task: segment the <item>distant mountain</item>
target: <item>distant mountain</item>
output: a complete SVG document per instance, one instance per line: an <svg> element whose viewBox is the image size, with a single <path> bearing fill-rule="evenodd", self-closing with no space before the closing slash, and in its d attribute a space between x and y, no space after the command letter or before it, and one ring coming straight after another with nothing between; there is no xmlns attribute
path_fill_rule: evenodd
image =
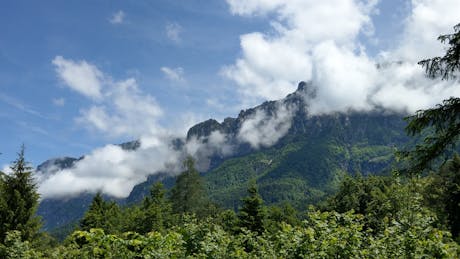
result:
<svg viewBox="0 0 460 259"><path fill-rule="evenodd" d="M402 119L404 115L384 111L339 113L316 115L308 113L308 99L315 96L314 88L309 84L301 82L297 90L282 100L266 102L256 107L241 111L236 118L227 118L222 122L211 119L198 124L190 128L184 140L179 139L175 140L174 147L179 148L194 140L199 140L205 148L196 154L198 160L197 164L205 179L211 198L222 206L237 209L241 199L245 194L250 180L255 179L258 183L261 195L268 204L289 201L302 208L325 197L326 194L333 191L342 177L348 173L353 174L360 173L364 175L384 173L391 169L394 151L407 143L408 139L404 131L405 123ZM79 219L84 213L92 199L93 194L84 194L72 199L46 199L41 202L38 213L45 219L45 228L50 229ZM162 180L168 188L174 184L174 178L165 173L149 176L147 181L134 187L129 197L118 202L130 203L139 201L147 194L152 183ZM77 159L71 158L49 160L38 167L53 166L57 168L70 168ZM126 149L136 149L141 144L137 141L119 145ZM216 134L220 136L218 145L212 145Z"/></svg>
<svg viewBox="0 0 460 259"><path fill-rule="evenodd" d="M84 214L84 213L88 208L94 196L94 193L83 193L75 197L57 198L48 198L41 200L37 212L38 215L42 217L44 223L43 228L46 230L50 230L79 220ZM75 163L84 158L84 156L79 158L65 157L51 159L44 162L38 166L36 171L40 174L44 172L48 174L53 174L57 173L61 170L71 168ZM140 143L139 141L132 141L120 144L120 147L126 150L133 150L139 147ZM105 196L106 198L116 200L120 202L124 202L122 200L118 200L112 197Z"/></svg>

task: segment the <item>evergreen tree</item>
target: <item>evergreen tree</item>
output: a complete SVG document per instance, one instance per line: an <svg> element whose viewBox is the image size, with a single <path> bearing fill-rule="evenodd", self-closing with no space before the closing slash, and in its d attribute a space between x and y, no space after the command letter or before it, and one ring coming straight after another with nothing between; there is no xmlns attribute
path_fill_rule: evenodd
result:
<svg viewBox="0 0 460 259"><path fill-rule="evenodd" d="M4 242L7 232L15 230L20 231L23 240L29 241L32 240L37 233L41 225L40 219L35 214L38 204L39 196L36 185L32 176L31 168L25 160L24 154L25 148L22 146L17 158L11 166L12 174L0 177L0 242Z"/></svg>
<svg viewBox="0 0 460 259"><path fill-rule="evenodd" d="M449 160L440 168L439 173L432 175L433 181L427 187L425 195L430 207L438 213L438 218L448 222L446 222L454 237L460 237L460 156L456 153L453 158Z"/></svg>
<svg viewBox="0 0 460 259"><path fill-rule="evenodd" d="M183 172L177 177L175 185L171 191L171 200L173 212L178 213L195 213L198 217L203 217L209 214L209 209L211 205L207 197L206 191L204 187L204 183L199 173L195 168L193 158L189 157L184 161L185 172Z"/></svg>
<svg viewBox="0 0 460 259"><path fill-rule="evenodd" d="M411 162L409 168L404 169L411 174L417 174L429 168L434 160L444 154L447 149L457 143L460 133L460 98L456 97L451 97L435 107L431 109L423 110L418 111L415 115L406 118L409 122L406 128L407 133L413 136L425 133L429 136L424 138L424 143L417 145L415 149L410 151L401 152L402 155L409 158ZM443 43L447 43L449 47L443 57L436 57L420 61L419 64L425 67L427 75L432 78L440 77L444 80L452 79L456 79L460 71L460 23L454 27L454 34L441 35L438 39Z"/></svg>
<svg viewBox="0 0 460 259"><path fill-rule="evenodd" d="M243 198L243 204L238 214L239 221L239 226L260 234L265 230L264 223L266 214L265 209L263 205L263 201L258 192L258 190L255 182L252 182L250 186L247 191L248 193L247 197Z"/></svg>
<svg viewBox="0 0 460 259"><path fill-rule="evenodd" d="M118 228L121 227L118 223L120 214L120 210L118 206L115 202L105 202L100 192L98 192L95 196L88 210L80 222L80 227L84 230L88 231L92 228L99 228L103 229L107 233L114 233L118 232Z"/></svg>
<svg viewBox="0 0 460 259"><path fill-rule="evenodd" d="M170 224L172 210L171 205L165 196L166 192L162 183L158 182L151 186L150 195L144 199L140 209L139 215L135 219L135 223L134 230L137 232L142 234L150 232L153 230L158 231L162 230Z"/></svg>

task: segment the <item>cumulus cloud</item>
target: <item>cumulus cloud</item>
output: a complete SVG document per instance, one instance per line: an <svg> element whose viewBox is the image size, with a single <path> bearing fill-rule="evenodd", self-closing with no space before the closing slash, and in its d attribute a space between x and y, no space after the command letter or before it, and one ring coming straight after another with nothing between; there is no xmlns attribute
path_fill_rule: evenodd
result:
<svg viewBox="0 0 460 259"><path fill-rule="evenodd" d="M123 23L125 17L125 13L121 10L119 10L119 11L113 14L112 15L109 20L110 23L115 24L119 24Z"/></svg>
<svg viewBox="0 0 460 259"><path fill-rule="evenodd" d="M90 64L85 61L76 61L65 59L61 56L57 56L53 59L52 64L54 65L59 78L64 82L64 84L73 90L83 95L94 99L98 99L102 97L101 91L103 83L103 75L101 71L95 66Z"/></svg>
<svg viewBox="0 0 460 259"><path fill-rule="evenodd" d="M412 10L410 16L406 18L404 33L400 44L394 52L394 57L411 62L416 62L424 58L443 55L444 49L440 42L436 39L440 34L452 33L452 27L460 22L459 9L460 11L460 2L456 0L412 0Z"/></svg>
<svg viewBox="0 0 460 259"><path fill-rule="evenodd" d="M91 99L96 100L96 102L88 108L81 109L81 116L75 120L85 127L96 131L110 137L128 137L137 138L145 134L149 134L160 130L157 124L157 120L162 116L163 112L153 97L142 92L139 88L134 78L129 78L125 80L115 81L103 73L95 66L85 61L78 62L58 56L52 61L60 78L62 78L66 86Z"/></svg>
<svg viewBox="0 0 460 259"><path fill-rule="evenodd" d="M185 82L184 73L184 71L182 67L171 68L167 67L161 67L161 69L160 69L168 79L174 82L178 82L181 83Z"/></svg>
<svg viewBox="0 0 460 259"><path fill-rule="evenodd" d="M240 15L253 16L274 13L275 17L271 22L273 32L269 33L255 32L241 36L241 45L242 55L234 64L223 68L222 74L236 82L243 97L252 99L256 102L266 99L278 99L295 90L297 82L311 79L313 66L312 53L317 45L328 41L332 41L339 46L345 46L353 51L356 47L354 40L361 31L370 32L372 27L370 15L377 1L331 0L322 1L306 0L296 0L292 1L270 0L245 1L241 0L227 0L233 14Z"/></svg>
<svg viewBox="0 0 460 259"><path fill-rule="evenodd" d="M167 23L165 27L166 36L172 41L178 43L181 41L181 36L182 30L183 30L181 25L177 23Z"/></svg>
<svg viewBox="0 0 460 259"><path fill-rule="evenodd" d="M135 79L131 78L126 80L112 83L110 89L106 94L106 96L101 104L94 105L81 111L81 116L77 118L77 122L84 126L112 137L126 136L136 138L146 134L152 134L162 129L158 125L157 120L162 116L163 112L152 96L144 94L138 87Z"/></svg>
<svg viewBox="0 0 460 259"><path fill-rule="evenodd" d="M412 112L418 109L427 108L449 97L458 93L460 86L455 82L444 82L425 78L423 70L416 62L423 58L442 55L444 48L436 39L438 35L451 32L454 25L459 22L456 10L460 10L460 2L453 0L413 0L411 4L412 10L404 23L405 27L396 48L382 51L377 57L370 57L360 41L361 36L373 37L372 15L378 12L378 1L367 0L327 0L323 1L303 0L284 1L278 0L256 0L252 1L234 0L226 0L233 14L251 17L263 15L271 20L272 32L254 32L241 36L241 55L233 64L222 68L222 74L235 82L245 103L256 103L262 100L282 98L295 89L296 81L311 81L316 89L316 98L310 100L309 112L315 114L353 110L366 111L379 107L397 111Z"/></svg>

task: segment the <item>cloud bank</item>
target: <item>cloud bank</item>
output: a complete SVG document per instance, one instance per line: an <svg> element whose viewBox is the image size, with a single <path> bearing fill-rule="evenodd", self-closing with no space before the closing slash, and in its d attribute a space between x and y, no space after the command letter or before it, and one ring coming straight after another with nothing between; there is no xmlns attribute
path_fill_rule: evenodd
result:
<svg viewBox="0 0 460 259"><path fill-rule="evenodd" d="M43 198L71 196L84 192L95 192L99 191L112 196L120 198L127 196L135 185L146 180L148 175L163 171L167 171L171 173L176 173L181 169L177 167L177 162L180 158L180 154L167 145L159 139L145 141L137 150L133 151L124 150L119 146L109 145L95 150L78 162L71 168L58 171L53 174L47 172L37 173L42 176L39 179L39 192Z"/></svg>
<svg viewBox="0 0 460 259"><path fill-rule="evenodd" d="M426 79L422 68L415 63L423 58L442 55L444 49L436 39L438 35L451 32L453 26L460 21L456 10L460 10L460 2L453 0L415 0L411 1L412 11L404 22L405 28L395 49L384 50L376 57L369 56L360 40L363 37L372 37L374 28L372 21L373 15L378 15L378 1L368 0L326 0L322 1L306 0L283 1L279 0L257 0L253 1L235 0L227 0L232 14L250 17L255 16L264 16L271 17L271 32L251 32L241 36L241 56L231 65L222 68L222 74L236 83L241 96L246 103L255 103L268 99L280 99L295 90L295 83L299 81L311 81L316 88L317 97L310 101L310 113L317 114L350 110L368 111L378 107L400 111L411 112L430 107L453 95L460 95L460 87L458 82L444 82Z"/></svg>

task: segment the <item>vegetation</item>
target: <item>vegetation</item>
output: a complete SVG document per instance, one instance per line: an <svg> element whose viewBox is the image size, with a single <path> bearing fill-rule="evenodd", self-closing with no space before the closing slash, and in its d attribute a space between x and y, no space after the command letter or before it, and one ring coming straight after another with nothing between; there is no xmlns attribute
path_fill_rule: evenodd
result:
<svg viewBox="0 0 460 259"><path fill-rule="evenodd" d="M203 180L198 172L195 168L193 158L189 157L184 161L184 166L185 170L177 177L175 184L171 191L171 197L173 212L178 213L190 213L195 214L200 217L204 217L212 213L213 206L207 196Z"/></svg>
<svg viewBox="0 0 460 259"><path fill-rule="evenodd" d="M22 239L30 241L36 236L40 227L40 220L35 215L36 210L38 203L39 196L37 192L37 188L32 177L31 167L26 163L24 155L24 145L18 154L18 158L13 163L11 167L12 173L1 178L0 187L0 243L5 243L8 231L19 231Z"/></svg>
<svg viewBox="0 0 460 259"><path fill-rule="evenodd" d="M266 207L258 192L258 188L254 180L250 185L238 213L226 210L214 211L212 215L197 217L194 212L179 211L183 204L175 202L172 190L169 197L161 184L152 185L151 194L138 204L121 208L113 202L105 201L101 194L96 194L90 207L80 223L80 228L71 234L60 244L49 242L40 246L36 240L28 240L17 230L8 231L0 248L4 258L233 258L416 258L420 257L453 258L460 256L460 246L453 239L450 230L454 233L451 222L458 215L449 207L439 207L440 202L436 198L443 200L458 196L458 186L454 180L450 186L439 185L447 178L452 180L453 172L458 171L460 158L456 158L445 165L440 173L421 178L412 178L384 176L348 176L344 178L337 193L318 209L311 207L306 211L298 211L289 204ZM193 163L189 162L186 172L194 172Z"/></svg>

